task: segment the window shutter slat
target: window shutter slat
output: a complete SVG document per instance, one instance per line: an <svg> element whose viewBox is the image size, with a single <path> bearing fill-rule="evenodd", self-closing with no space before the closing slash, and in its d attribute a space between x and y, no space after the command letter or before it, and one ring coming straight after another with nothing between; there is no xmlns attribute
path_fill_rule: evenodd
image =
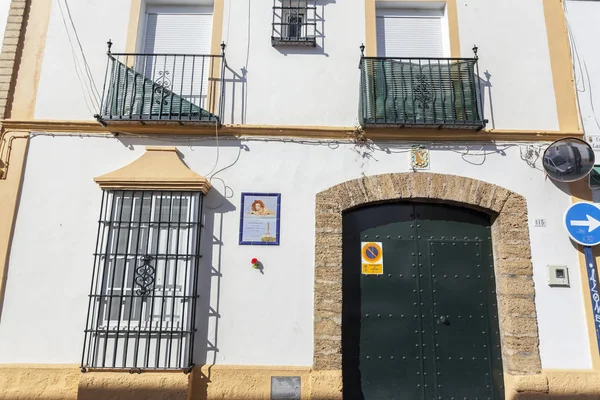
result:
<svg viewBox="0 0 600 400"><path fill-rule="evenodd" d="M210 54L210 50L212 29L212 13L196 14L158 12L148 14L144 48L144 52L154 54L166 53L189 54Z"/></svg>
<svg viewBox="0 0 600 400"><path fill-rule="evenodd" d="M437 17L417 17L390 15L381 15L377 17L377 48L379 57L444 57L441 18Z"/></svg>

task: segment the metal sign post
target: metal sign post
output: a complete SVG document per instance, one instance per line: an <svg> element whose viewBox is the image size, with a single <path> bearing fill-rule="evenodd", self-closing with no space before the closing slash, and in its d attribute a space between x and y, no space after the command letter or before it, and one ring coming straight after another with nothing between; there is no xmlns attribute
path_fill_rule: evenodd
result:
<svg viewBox="0 0 600 400"><path fill-rule="evenodd" d="M600 208L593 204L589 203L575 203L565 212L564 221L568 233L572 240L579 244L583 245L587 273L593 312L596 337L599 350L600 348L600 295L598 289L598 277L595 260L593 253L593 246L600 244Z"/></svg>
<svg viewBox="0 0 600 400"><path fill-rule="evenodd" d="M594 317L594 322L598 347L600 350L600 295L598 291L598 282L597 277L595 260L592 247L588 246L584 246L584 252L589 285L592 304L592 309Z"/></svg>

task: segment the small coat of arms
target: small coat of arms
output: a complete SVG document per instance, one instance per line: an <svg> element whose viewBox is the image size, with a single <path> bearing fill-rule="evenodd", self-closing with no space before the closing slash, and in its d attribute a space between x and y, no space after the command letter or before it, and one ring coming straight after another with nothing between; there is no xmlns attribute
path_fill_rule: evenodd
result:
<svg viewBox="0 0 600 400"><path fill-rule="evenodd" d="M411 165L412 169L429 169L429 152L427 148L421 147L413 147L410 152L411 158Z"/></svg>

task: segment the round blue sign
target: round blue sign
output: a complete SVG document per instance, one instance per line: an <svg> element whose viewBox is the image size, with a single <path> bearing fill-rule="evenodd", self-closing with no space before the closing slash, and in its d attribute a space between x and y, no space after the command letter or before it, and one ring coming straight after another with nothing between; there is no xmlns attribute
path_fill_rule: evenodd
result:
<svg viewBox="0 0 600 400"><path fill-rule="evenodd" d="M568 233L572 240L579 244L586 246L594 246L600 244L600 208L592 203L585 203L576 203L570 206L565 213L564 218L564 222Z"/></svg>
<svg viewBox="0 0 600 400"><path fill-rule="evenodd" d="M366 256L369 260L373 260L377 259L379 255L379 251L377 247L373 246L368 246L366 249Z"/></svg>

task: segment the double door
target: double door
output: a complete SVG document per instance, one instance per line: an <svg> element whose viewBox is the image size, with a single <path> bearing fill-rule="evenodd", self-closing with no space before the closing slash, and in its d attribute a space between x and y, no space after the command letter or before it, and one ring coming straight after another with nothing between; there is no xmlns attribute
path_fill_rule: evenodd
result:
<svg viewBox="0 0 600 400"><path fill-rule="evenodd" d="M352 211L344 215L343 268L343 353L344 399L384 400L401 399L496 400L503 399L503 379L489 216L471 210L438 204L418 204L397 203L377 205ZM376 250L381 248L381 267L363 269L362 247L373 242Z"/></svg>

